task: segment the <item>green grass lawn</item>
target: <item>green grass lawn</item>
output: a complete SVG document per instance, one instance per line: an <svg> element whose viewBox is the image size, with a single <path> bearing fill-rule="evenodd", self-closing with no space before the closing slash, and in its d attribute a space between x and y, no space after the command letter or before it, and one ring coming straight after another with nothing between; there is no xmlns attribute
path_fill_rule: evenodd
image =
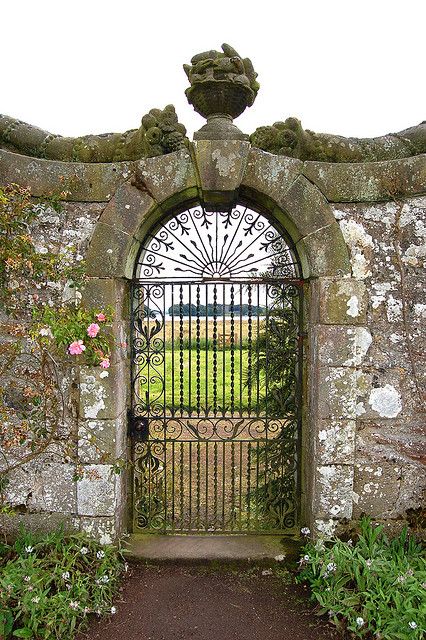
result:
<svg viewBox="0 0 426 640"><path fill-rule="evenodd" d="M221 350L214 354L212 350L197 351L181 350L165 350L165 359L159 358L160 362L154 356L149 364L140 373L150 381L141 381L140 386L141 395L150 405L154 404L166 405L166 409L181 409L198 413L198 406L203 414L207 408L220 411L225 408L227 412L232 410L237 414L241 411L246 411L250 406L253 410L264 395L264 389L255 382L250 390L246 383L250 366L253 371L253 364L250 360L248 350L235 351L233 355L230 349Z"/></svg>

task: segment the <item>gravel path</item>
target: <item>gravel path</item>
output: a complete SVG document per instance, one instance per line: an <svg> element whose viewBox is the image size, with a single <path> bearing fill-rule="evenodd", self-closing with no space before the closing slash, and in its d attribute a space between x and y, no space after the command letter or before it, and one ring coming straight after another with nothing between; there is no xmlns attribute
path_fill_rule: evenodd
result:
<svg viewBox="0 0 426 640"><path fill-rule="evenodd" d="M315 616L303 586L284 581L273 575L262 575L262 568L233 570L221 568L215 570L200 566L153 566L133 565L116 603L117 613L108 620L94 620L86 633L79 635L78 640L210 640L337 640L338 636L333 628Z"/></svg>

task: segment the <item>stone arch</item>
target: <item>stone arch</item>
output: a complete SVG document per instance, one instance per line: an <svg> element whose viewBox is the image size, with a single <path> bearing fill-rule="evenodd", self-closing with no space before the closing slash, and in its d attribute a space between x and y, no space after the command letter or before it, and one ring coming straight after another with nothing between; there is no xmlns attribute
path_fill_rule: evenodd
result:
<svg viewBox="0 0 426 640"><path fill-rule="evenodd" d="M189 152L185 150L157 158L147 158L136 163L134 177L119 186L97 223L86 257L88 283L85 293L86 303L113 307L115 311L115 332L118 339L125 332L129 319L128 284L133 275L134 264L142 238L150 228L172 209L198 201L209 207L228 207L239 201L263 208L287 230L300 257L307 290L306 339L302 482L302 518L304 523L320 530L325 527L329 518L350 517L352 510L352 493L355 414L348 415L343 396L356 394L356 383L353 371L346 367L344 379L333 396L334 406L330 408L324 395L326 373L321 350L337 332L344 348L349 351L354 348L350 337L345 337L347 325L362 325L362 309L358 317L348 316L348 301L355 297L362 308L362 284L351 280L348 251L339 226L325 197L302 173L303 163L297 160L273 155L250 147L249 143L241 141L197 141ZM319 433L333 426L347 434L351 454L341 461L333 455L333 446L321 454ZM121 368L121 373L108 382L111 393L122 407L129 404L128 363L124 354L116 354L114 363ZM125 518L125 482L120 490L121 504L117 505L118 529L123 529ZM118 428L117 439L125 439L127 425L123 423Z"/></svg>
<svg viewBox="0 0 426 640"><path fill-rule="evenodd" d="M199 199L209 206L228 206L239 199L264 208L287 230L301 258L305 278L331 277L350 275L350 263L346 245L329 203L319 190L301 173L302 163L298 160L270 154L257 149L248 149L248 143L236 141L215 142L217 154L210 152L210 158L202 153L204 140L197 143L194 160L188 152L183 151L156 158L149 158L138 162L134 178L120 186L102 214L96 226L87 255L87 276L93 277L131 278L132 266L139 241L154 223L174 207ZM220 156L220 148L229 154L228 145L239 145L232 155L233 164L215 162ZM229 175L221 175L223 164L230 171Z"/></svg>

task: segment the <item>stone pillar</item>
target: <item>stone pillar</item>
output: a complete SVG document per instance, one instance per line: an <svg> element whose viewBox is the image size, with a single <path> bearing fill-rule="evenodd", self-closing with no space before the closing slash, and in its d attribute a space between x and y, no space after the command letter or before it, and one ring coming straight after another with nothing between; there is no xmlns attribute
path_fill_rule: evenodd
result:
<svg viewBox="0 0 426 640"><path fill-rule="evenodd" d="M307 518L311 512L310 526L316 534L331 535L340 519L352 517L355 446L355 431L358 399L362 377L358 367L371 343L371 334L365 326L367 301L364 283L351 278L323 277L311 284L309 335L310 352L309 365L309 390L310 404L308 410L310 426L313 432L310 437L305 465L313 468L307 508Z"/></svg>
<svg viewBox="0 0 426 640"><path fill-rule="evenodd" d="M81 478L77 482L77 514L80 518L81 528L94 535L104 542L110 541L126 527L127 495L127 408L129 399L130 369L128 358L128 331L130 327L129 314L128 283L125 279L90 278L83 295L85 304L95 310L105 312L112 307L113 316L111 366L105 370L99 367L80 366L80 387L78 457Z"/></svg>

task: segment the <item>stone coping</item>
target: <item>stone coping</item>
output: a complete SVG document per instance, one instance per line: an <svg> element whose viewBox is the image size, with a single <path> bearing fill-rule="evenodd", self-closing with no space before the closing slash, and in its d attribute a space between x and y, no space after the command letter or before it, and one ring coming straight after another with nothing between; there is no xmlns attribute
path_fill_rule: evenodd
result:
<svg viewBox="0 0 426 640"><path fill-rule="evenodd" d="M0 184L16 183L30 188L33 195L38 196L65 191L70 192L63 200L79 202L108 202L113 196L118 186L139 172L143 175L144 169L148 164L161 170L164 160L184 163L193 162L198 143L191 143L190 153L186 150L162 156L131 162L103 163L75 163L38 159L0 149ZM411 196L426 193L426 154L407 158L387 161L360 163L351 163L301 162L267 153L258 149L251 149L271 163L271 158L276 159L277 168L281 166L283 162L293 166L296 173L301 174L318 187L329 202L361 202L388 201L395 197ZM230 141L209 141L219 148Z"/></svg>

